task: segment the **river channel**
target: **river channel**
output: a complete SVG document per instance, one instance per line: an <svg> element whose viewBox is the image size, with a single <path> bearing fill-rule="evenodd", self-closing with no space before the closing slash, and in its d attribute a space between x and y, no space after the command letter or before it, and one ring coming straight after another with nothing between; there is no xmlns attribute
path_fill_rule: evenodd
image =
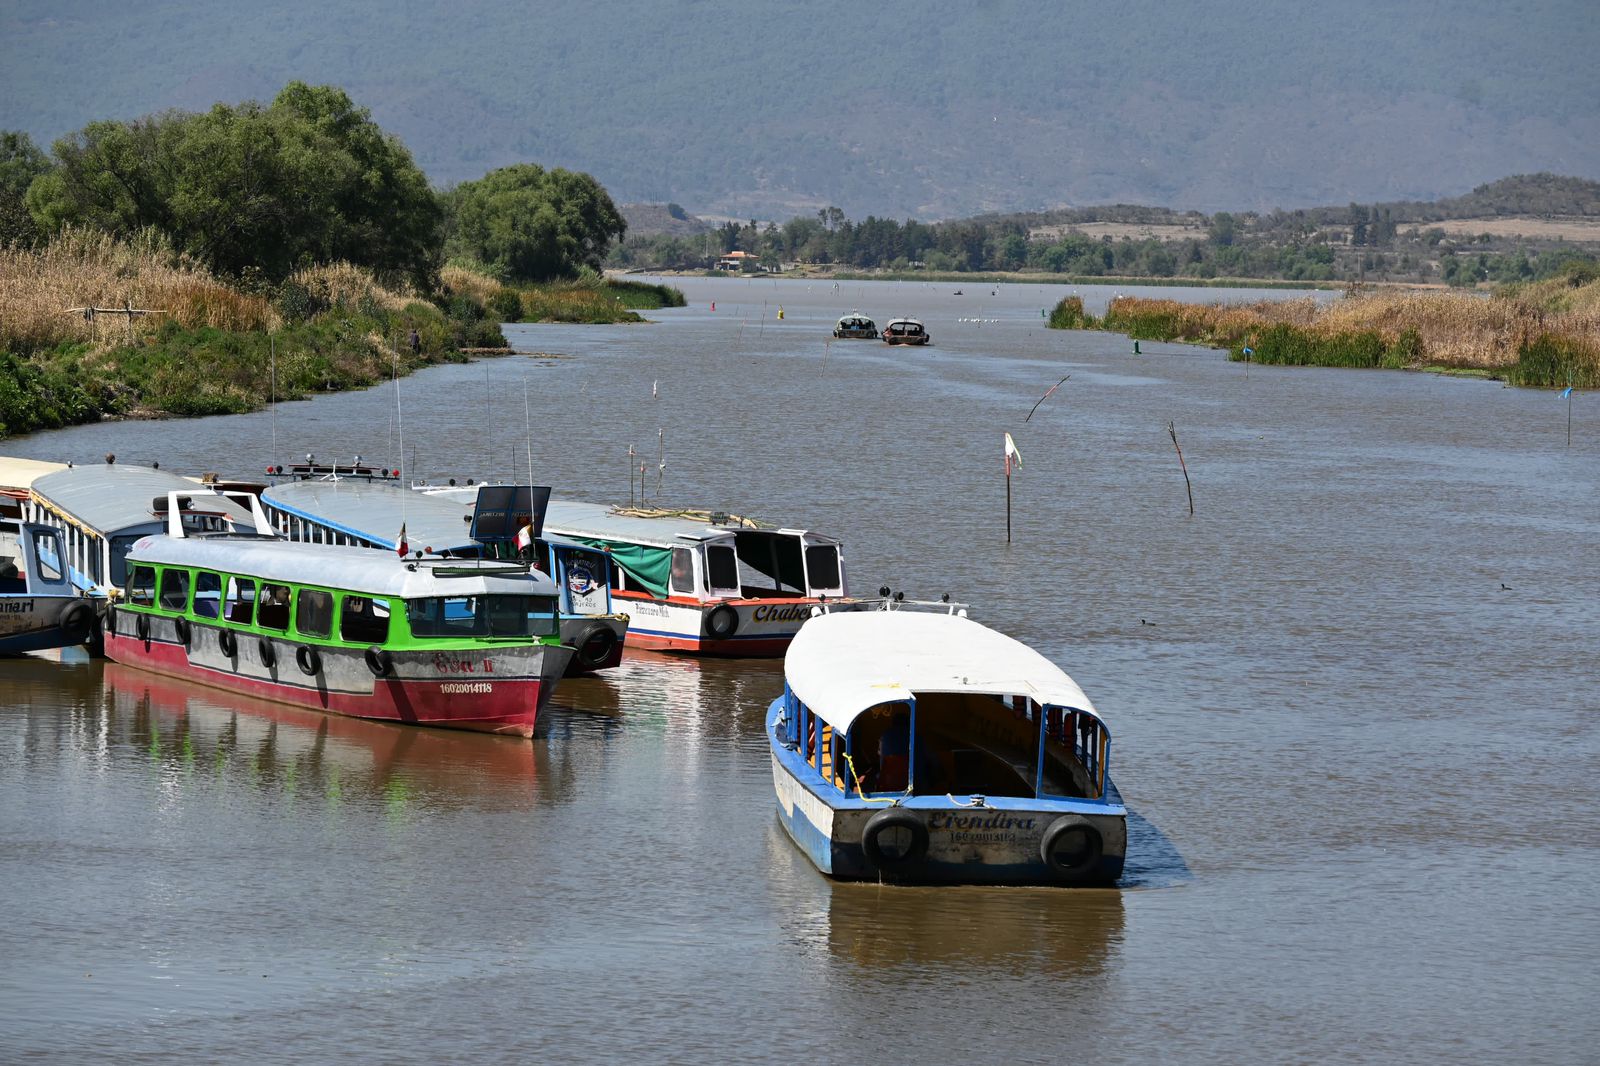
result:
<svg viewBox="0 0 1600 1066"><path fill-rule="evenodd" d="M1045 329L1040 315L1068 288L678 278L691 304L628 327L507 326L522 355L431 369L382 387L227 418L89 426L0 443L4 453L63 461L159 461L164 469L245 475L300 456L404 464L407 474L528 478L579 498L708 506L839 536L852 586L970 602L973 616L1036 647L1079 680L1113 730L1111 771L1132 810L1129 873L1118 890L917 889L829 883L778 827L761 715L781 686L781 663L634 655L604 679L563 682L533 742L354 722L183 686L115 664L0 660L1 1060L815 1061L834 1062L1470 1061L1593 1062L1600 1039L1600 572L1600 397L1579 395L1567 444L1567 404L1550 393L1423 374L1245 366L1207 349ZM916 350L828 337L836 316L920 316L935 343ZM1002 433L1021 448L1007 543ZM1208 300L1294 295L1158 290ZM1193 516L1168 424L1176 429L1193 487ZM1082 289L1092 311L1115 290Z"/></svg>

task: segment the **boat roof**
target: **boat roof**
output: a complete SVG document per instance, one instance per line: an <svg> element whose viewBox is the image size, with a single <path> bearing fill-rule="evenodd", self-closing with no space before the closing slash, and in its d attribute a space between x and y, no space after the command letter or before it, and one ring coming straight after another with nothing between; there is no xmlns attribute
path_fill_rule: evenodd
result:
<svg viewBox="0 0 1600 1066"><path fill-rule="evenodd" d="M67 469L65 464L13 457L0 457L0 491L13 490L28 490L36 479L44 475Z"/></svg>
<svg viewBox="0 0 1600 1066"><path fill-rule="evenodd" d="M842 323L849 321L857 321L872 322L871 317L859 312L851 312L840 317L838 321Z"/></svg>
<svg viewBox="0 0 1600 1066"><path fill-rule="evenodd" d="M552 499L546 510L545 529L571 537L661 547L685 547L687 543L730 537L744 527L735 525L713 525L701 518L687 517L680 513L626 513L609 505L567 500Z"/></svg>
<svg viewBox="0 0 1600 1066"><path fill-rule="evenodd" d="M389 550L233 536L189 536L176 539L163 534L147 536L136 542L128 557L130 562L188 566L283 582L407 598L493 594L556 596L557 588L543 573L501 563L446 560L405 561Z"/></svg>
<svg viewBox="0 0 1600 1066"><path fill-rule="evenodd" d="M401 524L405 525L409 545L438 552L474 550L480 546L471 539L471 517L477 504L479 485L423 493L391 481L373 481L362 478L343 478L336 480L300 480L271 486L261 493L263 503L391 549L395 548ZM546 534L539 538L564 549L593 551L597 549Z"/></svg>
<svg viewBox="0 0 1600 1066"><path fill-rule="evenodd" d="M847 730L857 717L878 704L908 699L915 693L963 693L1029 696L1040 704L1069 707L1099 716L1079 686L1059 667L1023 643L958 615L907 610L832 612L808 619L794 638L785 657L785 677L792 691L808 708L836 729Z"/></svg>
<svg viewBox="0 0 1600 1066"><path fill-rule="evenodd" d="M924 324L919 320L914 318L902 318L891 319L887 324L891 326L898 324L914 325L921 326Z"/></svg>
<svg viewBox="0 0 1600 1066"><path fill-rule="evenodd" d="M33 497L50 509L102 535L165 520L151 509L153 500L173 492L199 492L205 488L199 481L156 468L130 465L102 464L70 467L37 477L31 487ZM196 496L194 511L225 514L243 529L254 529L252 514L246 507L223 497Z"/></svg>

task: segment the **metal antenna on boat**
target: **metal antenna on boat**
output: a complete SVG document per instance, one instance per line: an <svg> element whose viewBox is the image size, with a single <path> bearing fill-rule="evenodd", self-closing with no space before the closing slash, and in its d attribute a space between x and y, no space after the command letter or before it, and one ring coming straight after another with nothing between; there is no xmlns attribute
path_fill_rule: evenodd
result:
<svg viewBox="0 0 1600 1066"><path fill-rule="evenodd" d="M531 444L531 416L529 407L527 377L524 373L523 382L526 441L528 464L528 484L531 490L533 483L533 460Z"/></svg>
<svg viewBox="0 0 1600 1066"><path fill-rule="evenodd" d="M271 455L273 464L276 463L277 451L276 415L275 396L275 335L269 331L270 398L272 449Z"/></svg>

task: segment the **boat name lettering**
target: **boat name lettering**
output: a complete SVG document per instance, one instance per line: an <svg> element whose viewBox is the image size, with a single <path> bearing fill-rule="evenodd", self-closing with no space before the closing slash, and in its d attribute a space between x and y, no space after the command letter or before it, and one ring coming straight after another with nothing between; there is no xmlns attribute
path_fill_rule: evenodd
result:
<svg viewBox="0 0 1600 1066"><path fill-rule="evenodd" d="M666 606L658 603L637 603L629 609L639 614L661 617L665 617L668 613Z"/></svg>
<svg viewBox="0 0 1600 1066"><path fill-rule="evenodd" d="M440 685L440 691L445 694L484 694L493 692L493 684L488 682L473 682L471 683L445 683Z"/></svg>
<svg viewBox="0 0 1600 1066"><path fill-rule="evenodd" d="M803 620L810 615L810 605L804 604L783 606L765 605L757 608L753 615L753 622L770 622Z"/></svg>
<svg viewBox="0 0 1600 1066"><path fill-rule="evenodd" d="M941 814L936 812L929 818L929 828L935 830L944 829L960 831L1031 830L1035 827L1036 817L1020 817L1001 814L981 815Z"/></svg>
<svg viewBox="0 0 1600 1066"><path fill-rule="evenodd" d="M493 673L493 661L489 659L476 660L453 659L441 654L435 656L434 665L437 672L443 674L476 673Z"/></svg>
<svg viewBox="0 0 1600 1066"><path fill-rule="evenodd" d="M34 612L34 603L33 599L23 600L17 600L7 599L0 602L0 613L11 613L22 614Z"/></svg>

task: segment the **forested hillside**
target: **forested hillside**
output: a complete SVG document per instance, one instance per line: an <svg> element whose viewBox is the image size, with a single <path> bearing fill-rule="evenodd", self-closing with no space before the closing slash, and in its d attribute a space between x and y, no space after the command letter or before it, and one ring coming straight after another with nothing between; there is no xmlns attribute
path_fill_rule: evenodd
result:
<svg viewBox="0 0 1600 1066"><path fill-rule="evenodd" d="M836 204L852 215L928 219L1116 201L1235 211L1453 196L1515 170L1600 176L1599 20L1588 0L1464 1L1446 9L1363 0L1293 6L1222 0L1191 8L1152 0L1042 7L1017 0L779 4L554 0L536 7L472 0L445 5L351 0L341 3L153 0L116 14L90 0L13 0L0 10L0 128L26 128L42 146L98 117L130 118L169 107L207 108L216 100L268 99L290 78L341 85L405 142L434 182L470 181L501 165L528 161L592 173L620 201L680 202L691 212L780 219Z"/></svg>

